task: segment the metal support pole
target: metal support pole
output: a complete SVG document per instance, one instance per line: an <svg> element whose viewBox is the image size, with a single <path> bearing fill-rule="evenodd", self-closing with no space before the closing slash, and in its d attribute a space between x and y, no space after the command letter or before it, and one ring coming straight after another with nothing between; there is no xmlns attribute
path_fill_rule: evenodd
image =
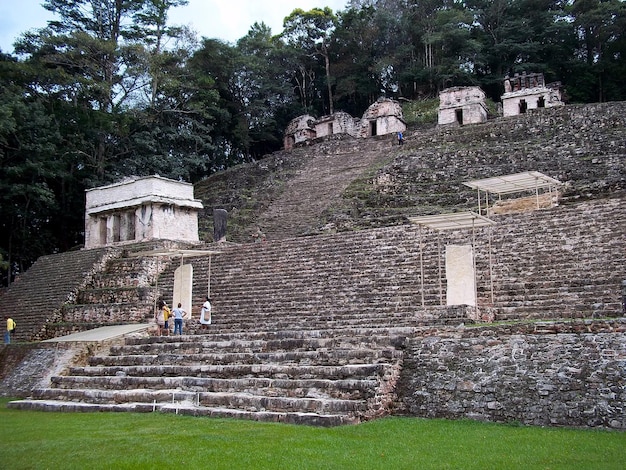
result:
<svg viewBox="0 0 626 470"><path fill-rule="evenodd" d="M210 297L211 287L211 263L212 257L213 256L209 255L208 266L208 272L207 291L207 297Z"/></svg>
<svg viewBox="0 0 626 470"><path fill-rule="evenodd" d="M439 273L438 275L439 287L440 305L443 306L443 298L442 277L441 256L441 244L440 233L439 231L437 232L438 236L438 269Z"/></svg>
<svg viewBox="0 0 626 470"><path fill-rule="evenodd" d="M492 307L495 301L494 296L494 285L493 281L492 258L492 228L490 227L488 228L489 248L489 267L490 279L491 297L491 301Z"/></svg>
<svg viewBox="0 0 626 470"><path fill-rule="evenodd" d="M539 200L538 183L538 178L535 178L535 182L536 184L535 188L536 196L536 208L539 209Z"/></svg>
<svg viewBox="0 0 626 470"><path fill-rule="evenodd" d="M481 214L481 198L480 189L477 189L478 197L478 213Z"/></svg>
<svg viewBox="0 0 626 470"><path fill-rule="evenodd" d="M476 303L475 307L478 308L477 282L476 269L475 236L475 220L476 219L472 218L472 256L474 276L475 303Z"/></svg>
<svg viewBox="0 0 626 470"><path fill-rule="evenodd" d="M426 306L425 305L424 290L424 275L423 256L422 233L422 227L423 226L419 225L419 233L420 255L420 267L421 289L421 295L422 307Z"/></svg>
<svg viewBox="0 0 626 470"><path fill-rule="evenodd" d="M489 191L487 190L483 193L485 193L485 208L484 212L486 216L488 216L489 210ZM478 214L481 215L483 214Z"/></svg>

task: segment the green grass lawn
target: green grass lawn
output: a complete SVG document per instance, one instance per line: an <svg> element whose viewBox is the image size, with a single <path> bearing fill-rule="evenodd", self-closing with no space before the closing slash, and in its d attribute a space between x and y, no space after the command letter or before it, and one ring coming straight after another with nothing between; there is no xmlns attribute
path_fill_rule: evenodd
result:
<svg viewBox="0 0 626 470"><path fill-rule="evenodd" d="M499 425L474 422L391 417L353 426L322 428L233 420L202 418L155 413L149 414L121 413L70 413L19 411L6 408L7 399L0 399L0 469L147 469L151 468L220 469L610 469L624 469L626 465L626 432L617 432Z"/></svg>

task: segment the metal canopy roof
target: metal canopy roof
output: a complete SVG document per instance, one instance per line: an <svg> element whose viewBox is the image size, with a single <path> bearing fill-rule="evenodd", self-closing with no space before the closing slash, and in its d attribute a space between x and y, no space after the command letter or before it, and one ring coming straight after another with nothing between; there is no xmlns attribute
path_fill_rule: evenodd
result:
<svg viewBox="0 0 626 470"><path fill-rule="evenodd" d="M178 249L165 249L163 250L157 250L138 252L129 254L130 257L153 256L183 256L188 257L207 256L221 254L221 251L209 250Z"/></svg>
<svg viewBox="0 0 626 470"><path fill-rule="evenodd" d="M471 188L498 194L506 194L525 191L535 190L541 188L547 188L562 185L560 181L536 171L529 171L520 173L464 182L463 184Z"/></svg>
<svg viewBox="0 0 626 470"><path fill-rule="evenodd" d="M414 224L424 226L436 230L449 230L473 228L495 225L496 222L469 210L468 212L454 213L415 217L409 217L409 221Z"/></svg>

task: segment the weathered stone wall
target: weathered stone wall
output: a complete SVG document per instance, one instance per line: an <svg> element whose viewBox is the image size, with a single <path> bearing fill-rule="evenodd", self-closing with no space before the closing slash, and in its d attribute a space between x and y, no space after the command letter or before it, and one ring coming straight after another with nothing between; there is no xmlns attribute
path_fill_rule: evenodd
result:
<svg viewBox="0 0 626 470"><path fill-rule="evenodd" d="M478 87L456 87L443 90L440 94L440 102L438 114L438 125L455 124L475 124L487 122L488 115L485 100L485 93ZM459 117L457 111L461 113ZM458 121L460 116L461 122Z"/></svg>
<svg viewBox="0 0 626 470"><path fill-rule="evenodd" d="M311 139L315 138L315 130L314 126L315 118L310 115L302 115L289 122L284 134L284 148L288 150L292 149L294 145L307 141Z"/></svg>
<svg viewBox="0 0 626 470"><path fill-rule="evenodd" d="M406 352L402 377L399 386L401 412L414 416L433 418L466 418L499 422L517 422L532 425L600 427L626 430L626 319L607 322L586 321L570 323L548 323L529 326L473 328L459 329L452 333L435 330L419 339L411 340Z"/></svg>
<svg viewBox="0 0 626 470"><path fill-rule="evenodd" d="M360 122L359 137L364 138L379 135L383 135L398 132L403 132L407 129L403 117L402 108L400 104L393 100L381 98L371 105L364 113Z"/></svg>
<svg viewBox="0 0 626 470"><path fill-rule="evenodd" d="M350 114L343 112L337 112L331 115L320 117L315 123L316 137L319 138L337 134L347 134L356 138L358 131L358 124L360 120L353 118Z"/></svg>
<svg viewBox="0 0 626 470"><path fill-rule="evenodd" d="M403 216L427 215L465 209L477 210L476 191L463 185L464 181L493 177L527 171L539 171L564 183L563 194L565 199L599 197L626 191L626 102L583 105L572 105L539 110L522 115L490 121L482 125L457 127L441 126L436 129L405 134L406 142L390 162L378 170L376 174L353 183L354 190L345 194L342 210L335 210L326 220L339 230L354 230L358 228L404 223Z"/></svg>
<svg viewBox="0 0 626 470"><path fill-rule="evenodd" d="M198 228L197 215L202 206L200 201L193 198L193 184L166 179L155 175L141 178L133 178L107 186L86 190L85 231L85 249L121 243L133 243L153 239L165 239L198 242Z"/></svg>
<svg viewBox="0 0 626 470"><path fill-rule="evenodd" d="M503 117L513 116L524 113L528 110L542 108L547 108L565 105L561 100L559 91L546 87L536 87L513 92L502 95Z"/></svg>

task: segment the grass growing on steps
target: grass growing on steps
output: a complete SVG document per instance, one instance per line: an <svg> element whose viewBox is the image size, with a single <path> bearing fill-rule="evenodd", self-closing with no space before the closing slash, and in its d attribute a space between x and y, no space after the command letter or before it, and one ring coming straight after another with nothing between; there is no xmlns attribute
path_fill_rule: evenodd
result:
<svg viewBox="0 0 626 470"><path fill-rule="evenodd" d="M468 421L427 420L411 418L386 418L356 426L325 428L159 414L111 413L65 413L10 410L6 408L7 399L0 399L0 461L3 469L93 469L104 468L127 469L155 468L266 469L518 469L611 469L623 468L623 450L626 445L626 432L617 432L488 424Z"/></svg>

